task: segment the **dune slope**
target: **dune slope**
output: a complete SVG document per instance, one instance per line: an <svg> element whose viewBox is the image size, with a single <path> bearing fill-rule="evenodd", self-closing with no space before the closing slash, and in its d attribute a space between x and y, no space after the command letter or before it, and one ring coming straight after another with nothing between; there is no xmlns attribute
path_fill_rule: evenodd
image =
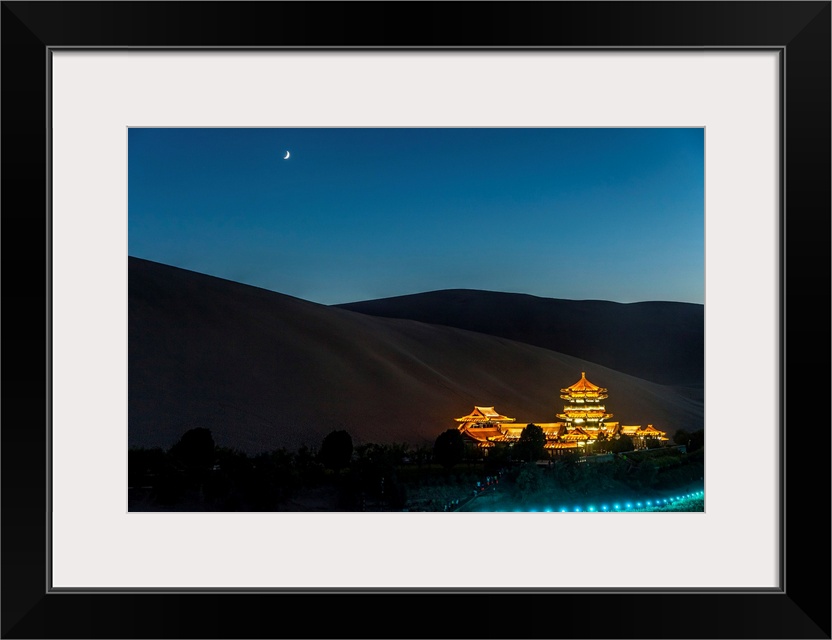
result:
<svg viewBox="0 0 832 640"><path fill-rule="evenodd" d="M217 444L237 448L251 454L282 447L293 449L305 444L316 449L325 434L334 429L348 429L356 444L406 442L415 445L433 442L440 432L456 425L452 418L468 414L474 405L490 405L521 422L551 422L562 405L558 390L578 380L582 370L594 382L610 389L607 407L623 424L652 424L669 431L702 428L703 403L676 393L673 389L537 346L461 329L407 320L383 318L317 304L262 289L135 258L129 258L129 445L170 447L188 428L210 427Z"/></svg>
<svg viewBox="0 0 832 640"><path fill-rule="evenodd" d="M341 308L382 317L408 319L460 328L528 343L598 363L635 376L663 384L686 385L702 388L704 381L704 305L673 302L643 302L627 304L606 301L553 299L521 294L459 289L438 291L337 305Z"/></svg>

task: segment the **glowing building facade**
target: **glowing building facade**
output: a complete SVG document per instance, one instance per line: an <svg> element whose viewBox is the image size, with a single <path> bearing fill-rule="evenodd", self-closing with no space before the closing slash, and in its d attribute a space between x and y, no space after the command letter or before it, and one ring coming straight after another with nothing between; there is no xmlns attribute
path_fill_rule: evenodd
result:
<svg viewBox="0 0 832 640"><path fill-rule="evenodd" d="M608 426L603 422L614 415L607 412L602 401L608 397L606 388L602 388L587 380L585 372L582 372L580 380L569 387L561 389L561 399L567 400L562 413L557 414L557 417L565 421L568 427L590 429L596 432L600 430L606 430Z"/></svg>
<svg viewBox="0 0 832 640"><path fill-rule="evenodd" d="M551 454L578 449L605 439L615 439L623 435L631 437L636 448L645 448L649 439L668 441L666 433L652 426L624 425L609 421L613 414L607 412L603 402L608 396L608 390L590 382L582 371L581 379L571 386L560 389L560 398L566 401L562 413L556 413L559 422L545 423L534 421L517 423L515 418L510 418L501 414L493 407L476 406L470 414L455 419L459 430L479 447L487 450L501 443L510 444L517 441L526 425L532 423L542 428L546 438L545 449Z"/></svg>

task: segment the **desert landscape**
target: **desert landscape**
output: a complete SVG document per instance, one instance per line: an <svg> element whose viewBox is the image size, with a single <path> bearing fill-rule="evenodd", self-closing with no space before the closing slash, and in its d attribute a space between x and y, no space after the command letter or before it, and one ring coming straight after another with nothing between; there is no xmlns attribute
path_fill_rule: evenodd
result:
<svg viewBox="0 0 832 640"><path fill-rule="evenodd" d="M504 295L501 326L512 330L514 338L404 318L387 318L314 303L258 288L132 257L129 261L129 446L170 448L189 428L209 427L217 444L255 454L279 448L317 447L327 432L346 429L357 443L429 445L475 405L491 405L520 422L551 422L562 405L558 390L576 381L582 370L611 391L606 406L625 424L652 424L672 434L679 429L690 431L703 428L702 378L690 386L661 384L531 343L539 335L533 323L527 341L520 341L522 324L511 322L511 301L517 299L516 317L534 319L523 296ZM701 371L704 324L701 305L666 304L682 319L674 323L655 323L663 305L628 305L610 303L602 318L608 332L619 336L615 355L626 360L627 353L658 377L673 379L676 370ZM587 327L586 302L542 299L540 307L559 306L558 316L539 315L560 326L550 340L568 342ZM461 293L467 300L492 298L494 293L470 291ZM600 343L608 340L599 320L593 320ZM428 299L448 297L451 292L438 292ZM648 347L659 341L663 348Z"/></svg>
<svg viewBox="0 0 832 640"><path fill-rule="evenodd" d="M508 127L131 127L128 131L128 489L130 510L327 511L449 511L516 508L551 510L595 508L587 501L616 496L636 511L640 501L673 500L672 509L698 510L704 472L704 130L700 128Z"/></svg>

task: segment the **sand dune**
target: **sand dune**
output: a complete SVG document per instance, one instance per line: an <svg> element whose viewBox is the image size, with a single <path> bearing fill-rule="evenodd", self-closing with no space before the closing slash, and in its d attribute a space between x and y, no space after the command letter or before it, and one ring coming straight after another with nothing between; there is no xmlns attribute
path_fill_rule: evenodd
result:
<svg viewBox="0 0 832 640"><path fill-rule="evenodd" d="M408 319L460 328L528 343L601 364L625 373L663 384L686 385L702 388L704 383L704 305L673 302L642 302L629 304L592 300L561 300L521 294L468 290L444 290L439 291L338 305L342 308L382 317Z"/></svg>
<svg viewBox="0 0 832 640"><path fill-rule="evenodd" d="M469 413L474 405L491 405L522 422L550 422L562 405L558 390L576 381L584 370L591 381L610 389L607 407L623 424L651 424L672 432L678 428L695 429L703 427L703 403L676 393L673 389L545 348L467 330L407 320L384 318L317 304L270 291L135 258L129 258L129 445L170 447L189 427L210 427L218 444L254 453L281 447L318 446L324 435L334 429L348 429L356 443L432 443L440 432L455 425L453 418Z"/></svg>

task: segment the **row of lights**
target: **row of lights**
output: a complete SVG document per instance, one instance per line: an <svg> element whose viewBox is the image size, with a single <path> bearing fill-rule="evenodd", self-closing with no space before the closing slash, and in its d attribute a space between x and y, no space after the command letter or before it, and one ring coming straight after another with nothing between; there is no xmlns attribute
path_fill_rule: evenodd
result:
<svg viewBox="0 0 832 640"><path fill-rule="evenodd" d="M653 500L640 501L616 502L611 505L603 504L598 509L595 505L590 505L584 509L579 506L572 509L561 507L558 511L562 513L573 512L625 512L645 508L662 507L683 500L699 498L704 496L704 491L700 491L668 498L661 498ZM543 512L552 512L555 510L548 506ZM529 512L537 512L538 510L530 508ZM519 509L514 512L522 512Z"/></svg>

